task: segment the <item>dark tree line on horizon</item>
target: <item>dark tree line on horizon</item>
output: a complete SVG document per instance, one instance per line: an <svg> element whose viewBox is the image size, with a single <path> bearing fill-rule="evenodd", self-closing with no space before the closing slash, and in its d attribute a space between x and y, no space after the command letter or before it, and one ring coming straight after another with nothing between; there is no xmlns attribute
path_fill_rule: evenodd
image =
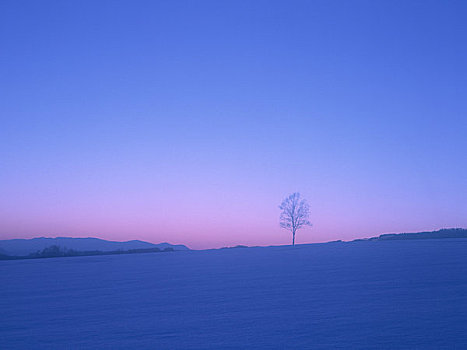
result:
<svg viewBox="0 0 467 350"><path fill-rule="evenodd" d="M169 247L162 249L156 247L154 248L148 248L125 250L103 251L96 250L92 251L80 251L72 249L68 249L57 245L52 245L36 252L30 254L26 256L13 256L2 254L0 254L0 260L34 259L43 258L69 257L84 256L110 255L133 254L148 253L171 252L175 250L173 248Z"/></svg>

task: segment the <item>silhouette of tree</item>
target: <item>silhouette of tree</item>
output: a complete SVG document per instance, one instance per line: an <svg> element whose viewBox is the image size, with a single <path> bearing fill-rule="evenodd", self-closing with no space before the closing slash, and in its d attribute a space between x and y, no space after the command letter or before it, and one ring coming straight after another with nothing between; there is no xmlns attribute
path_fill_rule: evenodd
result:
<svg viewBox="0 0 467 350"><path fill-rule="evenodd" d="M296 231L305 226L311 226L311 222L309 221L310 209L305 199L301 199L300 194L298 193L293 193L283 200L279 208L281 209L280 220L280 226L292 232L293 240L292 238L293 247L295 244L295 237Z"/></svg>

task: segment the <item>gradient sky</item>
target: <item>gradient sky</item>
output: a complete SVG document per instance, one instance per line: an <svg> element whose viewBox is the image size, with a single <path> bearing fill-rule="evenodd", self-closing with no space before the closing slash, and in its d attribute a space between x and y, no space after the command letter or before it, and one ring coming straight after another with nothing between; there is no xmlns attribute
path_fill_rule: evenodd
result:
<svg viewBox="0 0 467 350"><path fill-rule="evenodd" d="M390 232L405 232L467 226L467 1L40 1L2 0L0 10L0 239L42 236L93 236L107 239L181 243L196 249L241 244L289 244L292 236L278 226L279 204L287 194L298 190L311 204L313 228L297 232L297 243L364 237Z"/></svg>

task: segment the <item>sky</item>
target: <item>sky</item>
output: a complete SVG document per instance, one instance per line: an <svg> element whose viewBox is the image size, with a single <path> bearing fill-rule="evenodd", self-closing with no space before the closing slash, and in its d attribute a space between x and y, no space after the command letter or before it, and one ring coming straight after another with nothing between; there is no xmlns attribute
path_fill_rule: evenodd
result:
<svg viewBox="0 0 467 350"><path fill-rule="evenodd" d="M279 203L296 190L309 201L313 226L297 232L297 244L374 236L382 233L432 230L447 227L467 227L467 1L111 1L1 1L0 6L0 239L65 236L180 243L196 249L238 245L291 244L291 234L279 227Z"/></svg>

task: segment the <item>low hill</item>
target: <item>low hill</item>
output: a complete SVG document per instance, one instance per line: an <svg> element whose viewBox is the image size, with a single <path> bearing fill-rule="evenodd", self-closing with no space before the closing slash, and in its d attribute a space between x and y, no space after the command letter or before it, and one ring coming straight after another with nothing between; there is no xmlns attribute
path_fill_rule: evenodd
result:
<svg viewBox="0 0 467 350"><path fill-rule="evenodd" d="M107 252L120 250L125 251L140 249L145 249L158 248L162 250L168 248L175 250L189 250L185 245L174 245L166 243L155 244L138 240L124 241L126 242L111 241L95 238L81 238L61 237L51 238L41 237L30 239L20 239L0 240L0 253L5 255L16 256L25 256L52 246L57 246L66 249L71 249L77 251L96 251Z"/></svg>

